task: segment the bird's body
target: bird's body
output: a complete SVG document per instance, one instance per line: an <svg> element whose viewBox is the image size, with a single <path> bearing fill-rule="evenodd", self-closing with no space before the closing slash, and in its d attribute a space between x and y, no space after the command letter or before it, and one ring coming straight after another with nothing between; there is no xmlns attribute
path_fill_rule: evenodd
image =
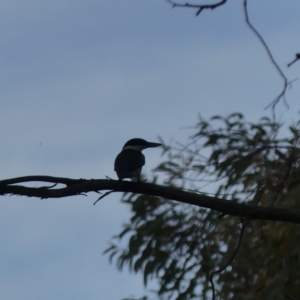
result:
<svg viewBox="0 0 300 300"><path fill-rule="evenodd" d="M160 146L162 144L148 142L145 140L138 138L134 138L136 139L132 139L125 143L121 152L117 156L115 160L114 166L114 170L115 170L120 181L121 180L127 178L137 178L140 182L140 176L142 168L145 163L145 157L142 152L142 150L147 148Z"/></svg>
<svg viewBox="0 0 300 300"><path fill-rule="evenodd" d="M115 170L119 179L139 177L143 166L145 163L145 157L142 153L141 151L130 149L126 149L121 152L120 152L116 158L115 163Z"/></svg>

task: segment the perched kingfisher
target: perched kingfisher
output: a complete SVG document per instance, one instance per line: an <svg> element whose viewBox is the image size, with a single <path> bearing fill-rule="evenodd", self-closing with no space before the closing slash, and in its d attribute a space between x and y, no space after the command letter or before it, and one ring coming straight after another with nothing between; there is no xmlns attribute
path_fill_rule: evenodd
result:
<svg viewBox="0 0 300 300"><path fill-rule="evenodd" d="M134 138L127 141L123 147L121 152L117 156L114 163L114 169L120 181L125 178L137 178L138 181L140 181L140 176L142 168L145 163L145 157L142 153L142 150L148 148L161 146L160 143L149 142L143 139L139 138Z"/></svg>

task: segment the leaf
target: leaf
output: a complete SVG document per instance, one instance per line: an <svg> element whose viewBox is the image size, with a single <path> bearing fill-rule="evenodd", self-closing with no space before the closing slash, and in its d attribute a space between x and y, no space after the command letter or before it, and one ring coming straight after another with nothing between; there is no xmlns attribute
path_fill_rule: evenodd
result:
<svg viewBox="0 0 300 300"><path fill-rule="evenodd" d="M149 260L146 264L144 270L144 285L147 286L148 278L149 277L152 275L154 268L154 266L153 261Z"/></svg>

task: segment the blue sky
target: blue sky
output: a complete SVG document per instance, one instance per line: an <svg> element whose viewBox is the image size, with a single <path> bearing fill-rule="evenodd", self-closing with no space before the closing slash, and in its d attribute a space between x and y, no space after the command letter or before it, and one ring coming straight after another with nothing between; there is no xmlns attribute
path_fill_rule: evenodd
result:
<svg viewBox="0 0 300 300"><path fill-rule="evenodd" d="M225 115L235 111L243 112L247 118L254 121L264 114L270 114L265 108L280 92L282 82L257 39L244 23L242 1L229 1L227 5L213 11L203 11L197 19L194 10L172 8L167 2L160 0L95 1L61 0L2 0L0 4L0 93L1 179L27 175L49 175L76 178L93 178L116 177L113 171L113 160L125 142L132 137L141 137L155 142L159 134L167 141L173 139L184 142L190 132L181 128L196 124L198 112L207 118L215 114ZM0 298L4 300L71 299L118 299L132 295L137 297L143 295L142 276L117 271L102 254L111 236L119 232L122 224L130 217L128 208L119 203L120 195L111 195L93 207L97 195L91 194L87 197L74 197L41 201L22 197L2 197L0 203ZM299 28L300 2L295 0L266 0L249 2L250 19L265 38L279 64L290 80L299 77L300 62L287 69L286 65L300 49ZM296 81L287 95L289 110L281 103L276 108L277 115L286 123L296 120L299 109L300 82ZM147 161L144 171L148 176L161 159L159 149L145 150Z"/></svg>

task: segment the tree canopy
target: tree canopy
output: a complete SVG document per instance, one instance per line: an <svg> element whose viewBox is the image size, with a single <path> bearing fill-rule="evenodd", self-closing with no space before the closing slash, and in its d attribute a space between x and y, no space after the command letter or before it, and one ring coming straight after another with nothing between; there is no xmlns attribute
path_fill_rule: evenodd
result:
<svg viewBox="0 0 300 300"><path fill-rule="evenodd" d="M117 264L119 270L127 266L131 271L143 273L145 285L151 279L156 278L159 287L156 293L162 299L211 299L212 294L218 299L285 299L299 295L299 260L300 254L298 244L300 231L298 225L287 222L272 222L244 217L235 217L204 208L196 207L153 196L126 193L121 200L131 207L132 216L123 229L113 240L111 246L106 251ZM236 203L253 205L258 208L265 207L271 211L278 207L283 207L291 211L298 211L300 203L299 196L300 183L299 154L300 120L288 128L288 136L281 132L287 129L281 124L265 116L257 123L247 122L240 113L234 113L227 117L215 116L208 121L200 117L192 135L186 143L169 146L164 144L165 160L157 168L157 174L163 173L166 185L200 193L204 190L210 190L209 194ZM118 243L125 239L128 247L121 248Z"/></svg>

